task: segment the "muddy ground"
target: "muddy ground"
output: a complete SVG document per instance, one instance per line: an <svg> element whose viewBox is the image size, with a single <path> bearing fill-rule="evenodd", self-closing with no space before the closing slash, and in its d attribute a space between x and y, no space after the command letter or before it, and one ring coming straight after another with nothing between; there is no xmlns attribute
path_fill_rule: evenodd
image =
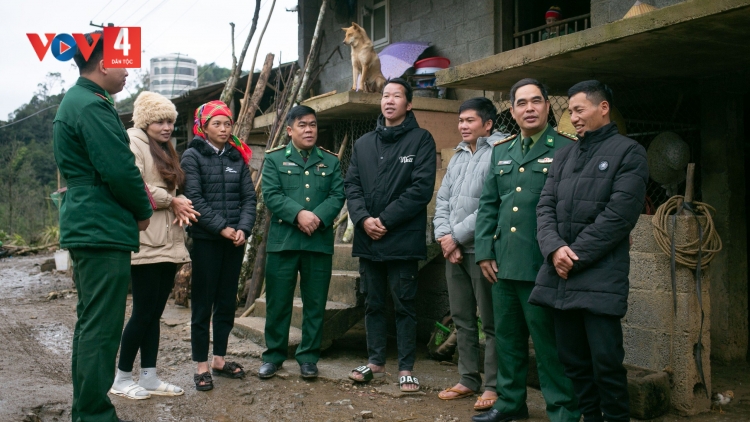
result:
<svg viewBox="0 0 750 422"><path fill-rule="evenodd" d="M244 364L249 374L244 380L215 379L215 389L210 392L197 392L192 386L193 365L190 358L189 325L190 310L174 306L170 303L162 319L162 336L158 365L161 377L184 388L186 394L177 398L155 397L148 400L133 401L116 397L112 398L121 418L138 421L343 421L362 420L362 412L369 412L376 421L468 421L476 413L472 409L474 399L443 401L437 398L437 391L453 384L458 378L456 367L431 361L420 351L415 373L422 381L424 392L410 395L398 393L394 364L388 364L389 375L384 381L361 387L343 379L350 369L366 361L364 334L361 326L356 327L324 353L320 365L321 378L311 382L298 377L298 367L293 360L287 361L279 377L262 382L255 375L260 364L258 357L262 349L250 341L230 337L229 358ZM70 379L70 357L76 298L71 279L65 272L41 272L41 264L51 256L0 259L0 374L2 381L0 396L0 421L69 421L72 390ZM736 395L735 401L725 408L726 413L712 412L690 418L668 415L657 420L667 422L750 421L750 369L745 363L731 366L713 365L713 384L716 391L732 389ZM530 422L546 421L542 397L539 391L529 388ZM396 351L391 349L389 359L394 363ZM139 370L137 361L134 373Z"/></svg>

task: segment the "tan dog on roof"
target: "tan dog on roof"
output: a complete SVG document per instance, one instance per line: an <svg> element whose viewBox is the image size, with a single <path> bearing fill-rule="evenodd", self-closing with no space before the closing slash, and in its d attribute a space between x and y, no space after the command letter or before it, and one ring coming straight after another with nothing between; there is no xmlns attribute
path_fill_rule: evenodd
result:
<svg viewBox="0 0 750 422"><path fill-rule="evenodd" d="M343 42L351 47L351 52L353 79L352 90L358 90L358 81L361 75L362 88L364 92L381 93L386 81L381 71L381 66L379 58L373 47L373 44L362 27L352 21L352 26L347 28L342 28L345 33L345 38Z"/></svg>

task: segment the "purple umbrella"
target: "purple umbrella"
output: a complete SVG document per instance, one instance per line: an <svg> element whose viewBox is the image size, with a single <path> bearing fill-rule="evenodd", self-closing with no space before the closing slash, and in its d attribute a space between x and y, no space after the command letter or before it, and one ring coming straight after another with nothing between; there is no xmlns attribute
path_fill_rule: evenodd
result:
<svg viewBox="0 0 750 422"><path fill-rule="evenodd" d="M397 42L387 46L379 53L379 57L381 64L381 71L386 79L400 77L408 68L412 67L417 58L429 47L429 42Z"/></svg>

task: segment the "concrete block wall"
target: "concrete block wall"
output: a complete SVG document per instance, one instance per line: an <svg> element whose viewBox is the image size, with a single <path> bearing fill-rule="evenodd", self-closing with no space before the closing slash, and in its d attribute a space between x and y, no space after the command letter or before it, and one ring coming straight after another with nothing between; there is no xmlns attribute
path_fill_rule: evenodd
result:
<svg viewBox="0 0 750 422"><path fill-rule="evenodd" d="M697 298L695 278L692 270L678 264L676 273L677 299L677 313L674 314L670 267L670 258L659 249L653 234L652 216L642 215L632 233L633 245L631 252L630 289L627 314L622 320L626 363L656 371L667 371L671 378L671 402L674 409L682 415L692 415L710 410L710 403L705 392L711 390L711 374L710 359L711 343L710 326L711 305L708 271L703 271L702 292L704 317L702 343L702 364L705 376L706 386L701 383L693 354L700 330L700 309ZM679 217L675 242L679 244L692 237L696 232L695 222L687 217Z"/></svg>
<svg viewBox="0 0 750 422"><path fill-rule="evenodd" d="M450 59L453 66L492 55L495 51L494 16L494 2L489 0L425 0L403 1L391 0L389 4L390 10L390 42L409 41L425 41L434 46L436 54ZM351 89L352 80L350 47L343 44L344 33L340 28L350 26L355 17L345 20L338 18L332 13L327 13L324 20L325 35L321 46L319 62L324 62L328 56L336 47L340 47L343 58L337 54L333 56L320 76L320 83L316 94L335 90L342 92ZM476 91L456 90L456 99L463 100L482 94ZM364 3L360 0L357 5L359 9Z"/></svg>
<svg viewBox="0 0 750 422"><path fill-rule="evenodd" d="M634 4L636 0L591 0L591 22L592 26L597 26L612 22L623 18ZM686 1L687 0L640 0L657 8L661 8Z"/></svg>

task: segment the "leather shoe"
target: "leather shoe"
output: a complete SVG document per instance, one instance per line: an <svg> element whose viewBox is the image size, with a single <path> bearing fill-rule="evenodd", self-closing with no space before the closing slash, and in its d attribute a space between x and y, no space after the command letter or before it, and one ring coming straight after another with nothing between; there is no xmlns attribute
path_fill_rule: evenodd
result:
<svg viewBox="0 0 750 422"><path fill-rule="evenodd" d="M274 363L266 362L259 368L258 376L262 379L266 379L271 378L276 375L281 366L277 367Z"/></svg>
<svg viewBox="0 0 750 422"><path fill-rule="evenodd" d="M527 408L519 412L513 414L509 413L503 413L495 409L491 409L491 410L483 414L472 417L472 421L477 422L507 422L528 419L529 416Z"/></svg>
<svg viewBox="0 0 750 422"><path fill-rule="evenodd" d="M318 375L318 369L316 363L302 363L301 365L300 363L300 368L301 376L304 378L316 378Z"/></svg>

